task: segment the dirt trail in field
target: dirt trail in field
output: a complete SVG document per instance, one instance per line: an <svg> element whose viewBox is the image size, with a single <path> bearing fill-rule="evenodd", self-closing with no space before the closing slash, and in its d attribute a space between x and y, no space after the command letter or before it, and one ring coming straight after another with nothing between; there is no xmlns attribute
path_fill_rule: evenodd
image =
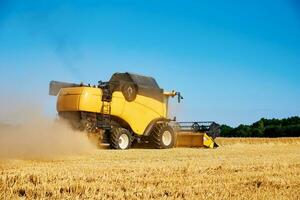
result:
<svg viewBox="0 0 300 200"><path fill-rule="evenodd" d="M86 136L79 132L73 130L64 122L46 118L40 114L31 112L28 116L26 120L17 125L4 126L0 126L0 158L10 158L33 159L37 159L39 158L44 159L67 155L78 155L87 153L94 149L94 147L88 140Z"/></svg>

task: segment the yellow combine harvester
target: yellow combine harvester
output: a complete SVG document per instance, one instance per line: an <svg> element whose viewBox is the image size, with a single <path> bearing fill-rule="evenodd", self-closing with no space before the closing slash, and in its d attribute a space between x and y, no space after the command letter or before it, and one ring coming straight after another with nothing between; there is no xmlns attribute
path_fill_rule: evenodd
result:
<svg viewBox="0 0 300 200"><path fill-rule="evenodd" d="M158 85L154 78L128 73L115 73L108 82L99 82L97 86L59 82L55 81L50 82L49 94L54 96L58 95L57 104L57 110L60 117L66 119L76 128L87 132L94 135L98 135L102 143L108 143L112 149L129 149L134 142L141 143L151 143L155 148L162 149L171 148L176 146L191 147L196 147L203 146L213 148L217 146L213 138L219 135L219 126L213 122L177 122L168 118L168 101L170 97L178 96L178 102L182 98L179 92L164 92Z"/></svg>

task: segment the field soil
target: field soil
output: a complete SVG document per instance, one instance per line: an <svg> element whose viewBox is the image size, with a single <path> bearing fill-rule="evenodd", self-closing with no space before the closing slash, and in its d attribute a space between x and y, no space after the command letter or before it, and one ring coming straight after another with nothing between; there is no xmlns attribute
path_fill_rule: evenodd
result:
<svg viewBox="0 0 300 200"><path fill-rule="evenodd" d="M143 149L132 149L125 151L94 149L87 153L72 155L65 155L48 158L0 158L0 199L84 199L296 199L300 199L300 138L262 139L241 139L220 138L216 140L221 146L216 149L206 149L202 148L196 149L180 148L165 150Z"/></svg>

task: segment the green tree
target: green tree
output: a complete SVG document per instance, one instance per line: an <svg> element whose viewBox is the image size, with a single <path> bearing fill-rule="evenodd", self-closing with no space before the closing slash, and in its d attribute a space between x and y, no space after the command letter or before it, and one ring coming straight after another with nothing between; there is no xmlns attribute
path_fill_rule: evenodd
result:
<svg viewBox="0 0 300 200"><path fill-rule="evenodd" d="M231 126L223 125L221 127L221 136L226 137L299 137L300 135L300 117L296 116L293 117L281 119L268 119L262 118L258 121L249 126L248 125L244 125L242 124L235 128L229 127Z"/></svg>

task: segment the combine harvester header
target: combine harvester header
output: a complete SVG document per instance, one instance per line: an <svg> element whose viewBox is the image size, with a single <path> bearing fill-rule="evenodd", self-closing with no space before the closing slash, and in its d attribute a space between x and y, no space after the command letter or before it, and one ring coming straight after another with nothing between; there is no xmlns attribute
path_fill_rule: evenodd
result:
<svg viewBox="0 0 300 200"><path fill-rule="evenodd" d="M99 142L109 144L111 148L118 149L129 149L133 143L150 143L154 148L163 149L175 147L203 147L214 148L218 146L214 141L214 138L220 135L219 125L214 122L177 122L168 117L168 102L170 97L178 96L178 102L183 99L179 91L166 92L160 88L154 78L130 73L115 73L108 82L99 81L98 85L89 85L50 81L49 95L58 96L57 101L57 110L59 117L67 120L71 124L73 128L81 130L99 138Z"/></svg>
<svg viewBox="0 0 300 200"><path fill-rule="evenodd" d="M179 147L202 147L215 148L219 146L215 143L214 139L220 135L220 127L217 123L209 121L206 121L202 122L178 122L179 128L179 130L177 134L177 139L176 146Z"/></svg>

